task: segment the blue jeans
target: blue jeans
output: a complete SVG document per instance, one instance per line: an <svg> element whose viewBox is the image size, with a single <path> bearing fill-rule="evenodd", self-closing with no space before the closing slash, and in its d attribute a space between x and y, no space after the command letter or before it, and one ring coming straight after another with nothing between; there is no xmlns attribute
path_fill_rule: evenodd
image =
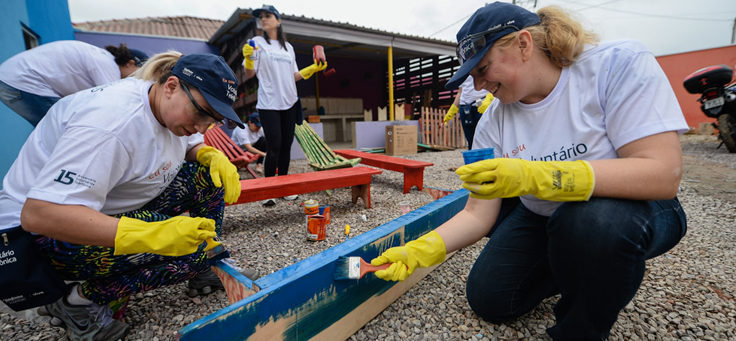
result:
<svg viewBox="0 0 736 341"><path fill-rule="evenodd" d="M686 216L678 200L639 201L605 198L593 198L589 201L563 203L549 218L535 214L522 205L517 197L503 200L501 215L489 235L490 239L476 261L468 277L466 291L470 307L483 319L496 323L516 318L530 311L546 298L560 293L561 297L554 307L557 324L546 331L555 340L600 340L607 337L620 312L634 296L642 281L645 270L645 260L661 255L675 246L686 233Z"/></svg>
<svg viewBox="0 0 736 341"><path fill-rule="evenodd" d="M38 123L45 115L51 106L57 102L61 98L57 97L50 97L40 96L19 90L1 81L0 82L0 100L18 114L29 122L35 127Z"/></svg>
<svg viewBox="0 0 736 341"><path fill-rule="evenodd" d="M466 105L461 105L459 108L460 119L465 137L468 142L468 150L472 150L472 146L475 132L477 124L481 116L481 113L479 113L476 106Z"/></svg>

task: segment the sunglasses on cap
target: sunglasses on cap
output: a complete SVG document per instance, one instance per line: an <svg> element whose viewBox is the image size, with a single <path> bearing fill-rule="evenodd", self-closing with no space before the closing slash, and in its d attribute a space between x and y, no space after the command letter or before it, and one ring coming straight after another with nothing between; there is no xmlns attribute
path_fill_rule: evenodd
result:
<svg viewBox="0 0 736 341"><path fill-rule="evenodd" d="M460 60L461 64L474 56L478 52L483 50L487 44L487 36L500 32L508 28L512 28L515 32L520 30L516 25L500 25L485 31L472 34L466 37L459 42L456 51L457 58ZM494 39L491 43L496 41Z"/></svg>

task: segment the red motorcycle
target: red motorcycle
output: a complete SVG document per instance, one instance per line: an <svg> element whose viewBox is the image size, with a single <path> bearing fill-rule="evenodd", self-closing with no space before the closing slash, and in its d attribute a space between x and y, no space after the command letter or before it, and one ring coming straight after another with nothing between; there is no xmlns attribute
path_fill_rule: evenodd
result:
<svg viewBox="0 0 736 341"><path fill-rule="evenodd" d="M715 65L698 70L686 77L684 81L684 86L689 93L694 94L702 94L698 100L701 104L701 109L707 117L715 118L718 123L713 125L719 132L719 137L722 142L718 147L724 144L730 153L736 153L736 84L731 83L733 75L732 69L725 65Z"/></svg>

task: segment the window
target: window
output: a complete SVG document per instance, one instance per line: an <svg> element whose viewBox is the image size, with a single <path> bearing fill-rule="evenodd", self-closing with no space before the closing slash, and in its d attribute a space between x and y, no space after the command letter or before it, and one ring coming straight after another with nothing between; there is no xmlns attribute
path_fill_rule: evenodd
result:
<svg viewBox="0 0 736 341"><path fill-rule="evenodd" d="M26 49L27 50L29 50L39 45L38 42L38 36L30 29L23 25L22 26L23 36Z"/></svg>

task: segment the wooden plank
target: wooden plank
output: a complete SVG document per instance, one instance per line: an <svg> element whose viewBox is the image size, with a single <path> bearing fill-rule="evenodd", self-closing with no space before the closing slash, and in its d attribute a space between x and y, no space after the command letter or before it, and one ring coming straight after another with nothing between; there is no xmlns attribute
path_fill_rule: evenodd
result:
<svg viewBox="0 0 736 341"><path fill-rule="evenodd" d="M365 167L351 167L307 173L292 174L280 176L255 179L241 180L241 194L236 204L251 202L281 197L289 195L309 193L337 188L350 187L357 188L360 192L366 207L370 209L370 197L369 190L373 175L382 174L381 170ZM358 202L354 191L353 202Z"/></svg>
<svg viewBox="0 0 736 341"><path fill-rule="evenodd" d="M424 167L433 166L433 163L426 162L385 155L372 154L354 150L346 149L342 150L335 150L334 152L345 157L360 158L362 163L371 166L404 173L404 181L403 194L409 193L410 189L415 186L421 192L423 185L423 177Z"/></svg>
<svg viewBox="0 0 736 341"><path fill-rule="evenodd" d="M333 277L337 260L342 256L359 256L369 260L391 247L405 244L432 230L448 220L463 208L469 193L463 189L453 193L311 257L259 279L253 282L260 290L250 296L187 326L178 331L178 338L183 341L196 340L221 341L248 340L343 340L348 338L419 280L415 275L423 276L432 269L418 270L405 284L383 281L370 274L357 281L335 281Z"/></svg>

